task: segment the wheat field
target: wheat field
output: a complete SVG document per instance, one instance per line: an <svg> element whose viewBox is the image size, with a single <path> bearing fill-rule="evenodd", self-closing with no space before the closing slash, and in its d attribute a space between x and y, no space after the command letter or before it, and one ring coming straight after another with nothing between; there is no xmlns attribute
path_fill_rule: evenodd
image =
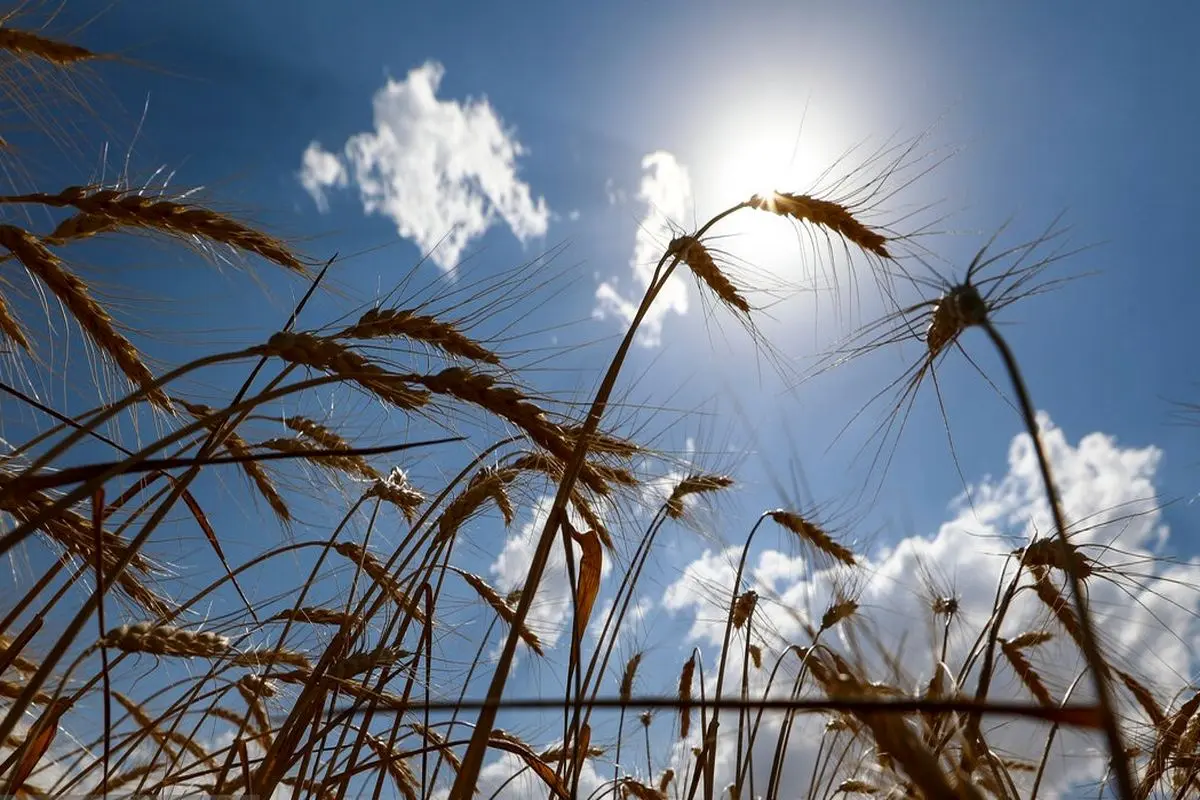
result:
<svg viewBox="0 0 1200 800"><path fill-rule="evenodd" d="M347 259L310 242L273 234L197 195L81 176L77 185L51 186L5 141L0 143L14 190L0 196L0 347L3 351L0 450L0 780L4 797L104 796L701 798L1056 797L1072 780L1062 754L1087 749L1105 766L1088 790L1121 798L1188 797L1200 793L1200 691L1156 685L1106 621L1196 587L1187 565L1149 567L1150 555L1109 546L1062 488L1044 425L1003 322L1038 294L1074 291L1066 267L1087 262L1057 218L1025 238L1000 224L947 279L927 269L939 240L887 213L893 195L877 189L919 161L921 140L884 148L835 182L750 196L667 241L618 341L601 340L582 394L568 398L538 388L545 359L495 331L518 297L554 291L545 254L492 279L420 285L417 268L372 299L342 296L337 277ZM1000 367L989 376L1023 425L1040 510L1021 546L988 549L981 615L933 568L911 578L921 587L913 609L929 641L903 642L868 594L880 562L847 522L825 508L777 507L715 521L724 497L739 486L738 469L681 465L636 420L670 399L637 400L622 379L645 318L679 275L694 281L711 316L773 364L785 346L762 335L762 288L722 234L730 220L753 216L797 233L813 252L845 258L858 290L879 296L884 313L843 329L806 381L881 351L908 349L902 374L854 402L870 431L865 457L885 475L912 404L935 393L939 367L986 352ZM263 305L271 335L236 343L179 332L203 353L175 364L153 358L118 286L80 265L105 241L152 256L168 251L255 292L259 281L291 287L285 314ZM42 115L54 97L56 120L90 115L91 65L114 60L14 17L0 27L6 122L60 142L74 129ZM729 584L692 586L711 611L712 646L672 641L670 676L646 668L651 654L625 636L667 536L677 529L727 544ZM531 518L524 584L501 587L462 554L499 551L494 534ZM809 602L774 594L754 574L758 549L768 539L792 550L808 572ZM565 590L547 600L542 589L552 571L566 574ZM799 741L817 754L802 770L788 756ZM546 603L559 605L563 630L545 624Z"/></svg>

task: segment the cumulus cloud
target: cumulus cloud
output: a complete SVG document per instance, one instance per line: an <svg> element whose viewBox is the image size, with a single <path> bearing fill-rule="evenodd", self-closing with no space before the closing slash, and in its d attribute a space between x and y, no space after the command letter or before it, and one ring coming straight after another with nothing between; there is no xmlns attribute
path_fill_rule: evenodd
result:
<svg viewBox="0 0 1200 800"><path fill-rule="evenodd" d="M326 189L355 184L365 213L385 215L395 223L399 235L414 242L444 270L451 271L467 247L499 220L522 242L545 235L551 214L543 197L533 198L530 187L517 176L516 159L526 151L485 99L459 101L437 97L445 68L432 61L410 71L403 81L390 80L373 96L374 130L352 135L338 155L324 150L314 141L304 153L300 181L321 210L327 208Z"/></svg>
<svg viewBox="0 0 1200 800"><path fill-rule="evenodd" d="M872 679L883 680L910 692L923 690L931 678L943 630L929 615L932 592L954 593L960 606L947 638L947 665L956 670L989 620L998 588L1012 572L1004 573L1006 552L1053 532L1029 436L1020 435L1011 443L1007 472L1000 480L984 479L971 494L973 507L958 507L934 535L909 537L887 551L863 558L860 570L822 569L800 557L769 549L751 560L741 588L754 587L760 594L756 640L777 656L791 643L808 644L805 625L818 626L823 611L840 598L849 597L860 603L859 621L827 631L824 640L841 653L855 652ZM1095 573L1087 581L1089 600L1109 661L1133 672L1167 704L1195 670L1195 645L1200 639L1200 562L1177 563L1155 558L1168 534L1155 498L1154 482L1161 454L1157 448L1122 448L1109 436L1095 432L1074 445L1043 415L1041 424L1075 542L1092 562ZM690 618L690 639L719 648L740 547L717 552L706 551L663 594L662 607ZM1028 654L1057 699L1086 668L1075 646L1031 590L1019 593L1004 621L1001 637L1044 628L1055 637ZM1060 790L1102 777L1106 766L1102 742L1083 733L1063 731L1048 766L1046 788ZM988 742L1000 754L1037 763L1047 738L1044 726L1000 720L989 727ZM824 719L799 719L785 760L788 780L807 782L822 738ZM991 697L1031 701L1018 675L1001 660ZM718 751L725 782L732 778L735 724L722 727L729 744ZM760 738L764 752L756 753L755 766L771 764L778 724ZM766 671L751 670L746 679L761 692L766 689ZM1071 699L1085 702L1092 694L1088 678L1077 686ZM1120 696L1125 711L1137 719L1143 714L1125 693ZM729 673L727 686L739 686L743 676L739 665ZM978 663L964 681L968 692L976 687ZM899 672L882 654L899 655ZM678 748L681 764L691 757L687 747Z"/></svg>
<svg viewBox="0 0 1200 800"><path fill-rule="evenodd" d="M688 170L668 151L656 151L645 156L642 161L643 174L637 199L646 205L646 212L637 230L631 262L630 288L621 290L615 277L601 283L597 289L594 316L601 319L614 317L625 324L632 323L638 305L650 283L657 263L666 245L675 236L669 222L688 219L692 195ZM686 284L677 272L665 285L640 327L638 340L644 346L657 348L661 343L663 321L668 314L685 315L688 310L688 296ZM610 187L606 187L612 202L615 196Z"/></svg>

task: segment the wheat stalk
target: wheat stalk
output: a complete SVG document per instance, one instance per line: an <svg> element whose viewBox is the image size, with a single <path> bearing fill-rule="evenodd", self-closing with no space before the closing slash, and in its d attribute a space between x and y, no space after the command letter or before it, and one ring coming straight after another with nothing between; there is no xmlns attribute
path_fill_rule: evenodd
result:
<svg viewBox="0 0 1200 800"><path fill-rule="evenodd" d="M68 67L83 62L97 59L102 56L80 46L50 39L31 32L4 26L0 28L0 49L8 52L20 58L34 57L48 62L60 67Z"/></svg>
<svg viewBox="0 0 1200 800"><path fill-rule="evenodd" d="M691 236L681 236L672 240L668 247L668 254L680 258L691 270L694 275L711 289L724 304L747 315L751 312L749 304L726 275L720 270L708 249L698 240Z"/></svg>
<svg viewBox="0 0 1200 800"><path fill-rule="evenodd" d="M778 524L795 534L804 542L838 562L848 566L854 566L857 562L852 552L837 542L827 533L815 524L808 521L798 514L784 510L776 510L768 513L770 517Z"/></svg>
<svg viewBox="0 0 1200 800"><path fill-rule="evenodd" d="M724 475L704 474L692 474L682 479L674 488L666 503L666 513L669 518L678 519L684 515L684 499L693 494L715 492L732 486L734 482L732 478Z"/></svg>
<svg viewBox="0 0 1200 800"><path fill-rule="evenodd" d="M857 219L848 207L837 202L815 198L808 195L777 192L768 197L753 195L748 206L829 229L866 251L884 259L892 258L886 246L887 240L885 236L867 226Z"/></svg>
<svg viewBox="0 0 1200 800"><path fill-rule="evenodd" d="M375 308L364 313L356 323L337 334L338 338L366 339L400 337L405 337L431 345L450 355L494 365L501 364L499 357L458 330L454 325L439 320L432 316L420 314L413 310Z"/></svg>

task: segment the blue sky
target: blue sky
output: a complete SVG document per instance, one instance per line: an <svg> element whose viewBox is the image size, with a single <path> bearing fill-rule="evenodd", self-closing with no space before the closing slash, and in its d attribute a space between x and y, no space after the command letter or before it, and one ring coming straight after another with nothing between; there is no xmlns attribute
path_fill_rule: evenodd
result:
<svg viewBox="0 0 1200 800"><path fill-rule="evenodd" d="M931 224L921 241L957 275L989 235L1011 218L1004 243L1031 240L1062 211L1068 245L1088 249L1052 266L1046 277L1083 276L1052 293L1013 305L1002 318L1035 400L1073 446L1090 433L1103 432L1128 454L1162 450L1149 471L1171 535L1162 552L1196 556L1197 430L1172 424L1172 401L1195 401L1200 390L1191 347L1197 278L1193 235L1200 164L1193 151L1200 83L1192 39L1200 14L1192 4L758 3L448 4L211 1L201 4L114 3L73 34L75 41L134 61L99 68L111 145L109 171L131 144L130 179L137 184L165 165L173 188L204 186L204 196L277 232L315 258L354 254L335 281L359 302L387 290L419 261L422 238L445 236L461 208L426 214L435 195L482 204L486 230L461 240L465 263L452 278L436 255L416 271L415 285L479 280L562 246L542 275L554 282L540 297L512 308L518 364L560 347L555 367L532 373L539 389L583 401L621 333L619 314L594 315L601 283L627 296L638 288L631 266L639 230L656 232L674 205L673 222L687 230L767 179L778 189L800 191L853 144L865 143L834 168L835 177L883 145L920 138L910 165L944 161L880 206L881 220L933 205L896 226ZM762 508L798 503L843 510L850 539L879 549L957 518L950 502L963 490L930 385L922 390L876 502L868 510L854 499L863 477L846 463L868 426L859 425L835 445L832 437L874 391L909 363L889 352L801 384L772 372L736 323L687 279L686 313L664 314L656 342L635 348L623 387L663 446L711 469L736 469L744 485L718 507L730 531L744 531ZM814 295L801 244L784 234L764 246L736 227L718 246L751 262L745 280L804 289L763 315L762 326L794 375L810 372L820 351L881 310L878 298ZM164 359L214 342L255 341L283 321L298 286L264 274L271 312L243 283L197 270L175 270L133 269L136 293L200 296L206 313L170 321L217 331L185 345L158 340ZM1019 418L960 362L948 366L941 381L963 479L1004 484L1009 444L1021 430ZM369 163L411 188L423 177L446 181L434 196L377 194L402 220L365 212L349 141L380 147L378 101L390 80L404 100L387 108L431 154L444 142L511 146L513 158L396 163L385 147ZM678 530L654 580L665 590L715 544ZM522 543L491 536L465 554L474 569L504 581ZM101 149L90 140L63 162L38 152L56 177L98 170ZM997 384L1008 389L982 334L973 330L963 342ZM642 631L643 639L681 631L689 621L685 602ZM321 204L302 184L304 153L328 167ZM321 326L351 308L345 298L322 298L309 309L309 326ZM422 86L434 94L425 116L413 111L412 93ZM661 202L654 210L638 198L648 174ZM687 650L659 645L668 673ZM521 677L527 689L551 678L533 671ZM792 463L803 476L804 492L793 493Z"/></svg>

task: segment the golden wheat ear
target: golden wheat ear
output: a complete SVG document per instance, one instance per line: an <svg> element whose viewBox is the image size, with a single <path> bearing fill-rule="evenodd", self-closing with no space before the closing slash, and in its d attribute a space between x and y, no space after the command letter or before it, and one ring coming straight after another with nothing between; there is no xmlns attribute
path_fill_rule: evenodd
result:
<svg viewBox="0 0 1200 800"><path fill-rule="evenodd" d="M152 404L168 411L172 406L165 393L159 388L151 388L154 378L137 350L116 328L110 315L92 296L84 282L63 267L62 262L34 236L23 229L10 225L0 225L0 245L10 252L62 303L88 338L103 351L134 385L147 390L147 398ZM6 324L3 329L13 339L13 333ZM15 335L24 341L18 328Z"/></svg>

